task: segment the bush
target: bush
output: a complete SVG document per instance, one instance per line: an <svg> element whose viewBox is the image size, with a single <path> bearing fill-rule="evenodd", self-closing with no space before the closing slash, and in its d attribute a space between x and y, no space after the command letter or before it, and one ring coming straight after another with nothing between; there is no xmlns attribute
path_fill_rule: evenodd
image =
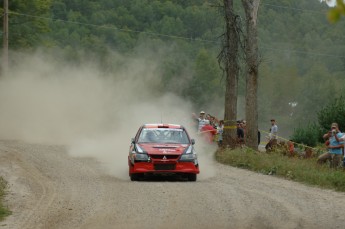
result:
<svg viewBox="0 0 345 229"><path fill-rule="evenodd" d="M9 215L11 213L8 209L3 206L2 202L5 195L5 191L7 184L5 180L1 177L0 178L0 221L5 217Z"/></svg>
<svg viewBox="0 0 345 229"><path fill-rule="evenodd" d="M309 123L308 125L304 127L300 127L295 129L293 134L291 138L293 140L292 141L312 147L316 146L318 142L322 141L323 129L317 124L313 123Z"/></svg>
<svg viewBox="0 0 345 229"><path fill-rule="evenodd" d="M330 129L331 124L334 122L338 123L340 131L345 131L345 100L342 96L328 105L318 112L318 122L321 127L324 131L325 132Z"/></svg>

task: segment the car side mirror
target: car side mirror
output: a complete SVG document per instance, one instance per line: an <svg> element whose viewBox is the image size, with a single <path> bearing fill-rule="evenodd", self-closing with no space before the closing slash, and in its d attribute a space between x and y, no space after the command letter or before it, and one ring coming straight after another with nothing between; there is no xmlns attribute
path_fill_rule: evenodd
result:
<svg viewBox="0 0 345 229"><path fill-rule="evenodd" d="M195 144L195 140L193 139L191 139L192 146L193 145Z"/></svg>
<svg viewBox="0 0 345 229"><path fill-rule="evenodd" d="M135 144L135 139L133 137L131 140L132 145L133 144Z"/></svg>

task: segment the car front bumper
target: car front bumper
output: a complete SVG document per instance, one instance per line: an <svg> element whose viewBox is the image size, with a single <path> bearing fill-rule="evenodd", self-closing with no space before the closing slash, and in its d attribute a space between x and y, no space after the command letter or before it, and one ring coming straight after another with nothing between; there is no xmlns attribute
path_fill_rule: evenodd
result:
<svg viewBox="0 0 345 229"><path fill-rule="evenodd" d="M130 161L128 162L129 166L129 174L138 173L172 173L170 174L177 173L187 173L198 174L200 173L199 169L199 166L194 164L193 162L187 162L165 163L161 163L163 162L158 163L146 162L137 162L133 164Z"/></svg>

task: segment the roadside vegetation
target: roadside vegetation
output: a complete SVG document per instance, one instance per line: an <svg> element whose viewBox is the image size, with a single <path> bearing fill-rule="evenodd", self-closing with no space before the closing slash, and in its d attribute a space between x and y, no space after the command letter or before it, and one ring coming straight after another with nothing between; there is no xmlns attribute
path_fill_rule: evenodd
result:
<svg viewBox="0 0 345 229"><path fill-rule="evenodd" d="M0 221L4 219L4 217L8 216L11 212L5 207L4 207L3 203L3 199L5 195L5 188L6 190L7 183L1 176L0 179Z"/></svg>
<svg viewBox="0 0 345 229"><path fill-rule="evenodd" d="M345 132L345 115L341 115L345 113L345 99L342 95L338 98L334 99L321 109L317 113L317 121L307 122L307 124L299 126L300 127L295 128L293 134L291 138L294 142L302 144L313 147L321 143L322 145L324 142L322 136L330 130L331 125L333 122L338 123L340 131Z"/></svg>
<svg viewBox="0 0 345 229"><path fill-rule="evenodd" d="M290 157L286 156L280 151L275 151L268 153L255 151L248 148L240 148L232 150L218 150L215 156L217 161L221 163L258 172L267 175L274 175L302 183L329 189L345 192L345 172L342 168L336 169L330 169L328 164L322 165L318 165L316 161L317 153L314 157L307 159L300 157Z"/></svg>

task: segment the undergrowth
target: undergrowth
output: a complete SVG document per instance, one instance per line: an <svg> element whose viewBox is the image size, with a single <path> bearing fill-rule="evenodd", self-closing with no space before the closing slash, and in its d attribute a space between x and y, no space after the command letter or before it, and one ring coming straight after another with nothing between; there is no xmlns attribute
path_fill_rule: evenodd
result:
<svg viewBox="0 0 345 229"><path fill-rule="evenodd" d="M0 221L2 220L11 213L3 204L4 197L6 192L5 192L7 184L7 183L1 176L0 179Z"/></svg>
<svg viewBox="0 0 345 229"><path fill-rule="evenodd" d="M267 175L274 175L299 182L324 188L333 189L337 191L345 192L345 172L342 168L334 169L329 168L328 164L318 166L316 157L306 159L298 157L289 157L285 156L279 152L274 152L268 153L255 151L247 148L241 148L232 150L228 149L224 150L218 150L215 156L217 161L221 163L258 172Z"/></svg>

